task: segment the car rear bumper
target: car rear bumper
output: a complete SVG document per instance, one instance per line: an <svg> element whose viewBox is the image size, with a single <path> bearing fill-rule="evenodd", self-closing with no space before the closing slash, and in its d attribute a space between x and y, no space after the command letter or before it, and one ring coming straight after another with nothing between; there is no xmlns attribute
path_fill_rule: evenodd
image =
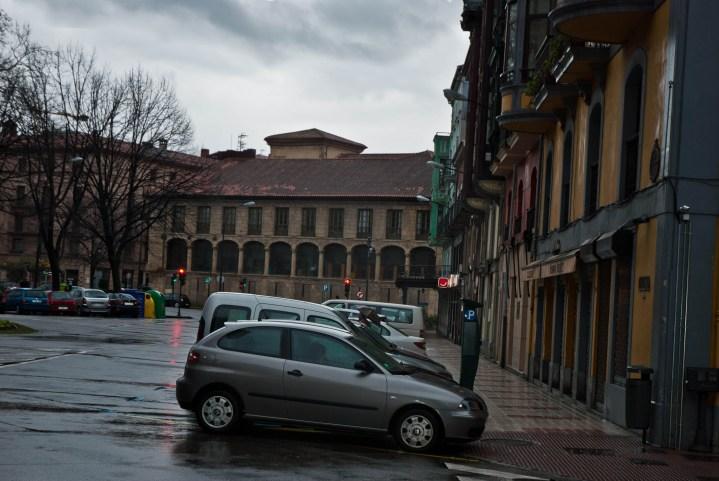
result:
<svg viewBox="0 0 719 481"><path fill-rule="evenodd" d="M194 389L186 379L184 376L177 379L176 384L176 397L179 404L181 408L189 410L193 410L193 401L195 393Z"/></svg>
<svg viewBox="0 0 719 481"><path fill-rule="evenodd" d="M445 431L445 437L450 440L470 440L479 439L483 433L485 428L487 417L487 413L483 411L466 411L449 411L441 413Z"/></svg>

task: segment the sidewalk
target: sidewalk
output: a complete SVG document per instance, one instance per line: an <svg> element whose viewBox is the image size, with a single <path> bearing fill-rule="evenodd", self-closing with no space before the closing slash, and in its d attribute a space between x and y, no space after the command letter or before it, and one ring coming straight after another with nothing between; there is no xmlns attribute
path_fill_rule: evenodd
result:
<svg viewBox="0 0 719 481"><path fill-rule="evenodd" d="M642 452L641 437L632 432L606 421L570 400L548 392L544 387L535 385L487 360L481 358L474 387L485 400L488 406L490 417L481 442L470 445L474 455L492 461L570 479L593 481L642 481L646 480L669 481L719 481L719 457L706 456L649 448ZM446 366L458 380L459 377L460 347L443 338L430 334L426 337L428 355Z"/></svg>

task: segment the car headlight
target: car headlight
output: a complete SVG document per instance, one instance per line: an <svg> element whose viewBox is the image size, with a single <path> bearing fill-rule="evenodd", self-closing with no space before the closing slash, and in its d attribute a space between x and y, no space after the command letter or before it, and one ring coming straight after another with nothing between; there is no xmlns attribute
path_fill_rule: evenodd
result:
<svg viewBox="0 0 719 481"><path fill-rule="evenodd" d="M458 408L460 409L472 411L481 410L482 406L478 400L470 398L465 398L459 403Z"/></svg>

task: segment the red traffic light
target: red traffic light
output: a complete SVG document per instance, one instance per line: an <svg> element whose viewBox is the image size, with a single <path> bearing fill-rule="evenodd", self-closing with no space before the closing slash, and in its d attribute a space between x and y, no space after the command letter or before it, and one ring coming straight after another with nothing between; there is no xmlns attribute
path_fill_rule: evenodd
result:
<svg viewBox="0 0 719 481"><path fill-rule="evenodd" d="M447 277L439 277L437 282L438 288L448 288L449 286L449 278Z"/></svg>
<svg viewBox="0 0 719 481"><path fill-rule="evenodd" d="M344 281L343 280L345 286L351 286L352 282L353 281L349 278L345 278Z"/></svg>
<svg viewBox="0 0 719 481"><path fill-rule="evenodd" d="M184 268L179 268L177 271L179 277L181 277L181 278L185 276L186 272Z"/></svg>

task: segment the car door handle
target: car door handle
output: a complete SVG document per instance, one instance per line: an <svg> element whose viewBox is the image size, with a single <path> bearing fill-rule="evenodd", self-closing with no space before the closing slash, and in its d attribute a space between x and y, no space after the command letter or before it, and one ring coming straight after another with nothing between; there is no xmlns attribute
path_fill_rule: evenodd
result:
<svg viewBox="0 0 719 481"><path fill-rule="evenodd" d="M288 371L287 374L293 376L300 377L303 375L301 371L296 369L294 370Z"/></svg>

